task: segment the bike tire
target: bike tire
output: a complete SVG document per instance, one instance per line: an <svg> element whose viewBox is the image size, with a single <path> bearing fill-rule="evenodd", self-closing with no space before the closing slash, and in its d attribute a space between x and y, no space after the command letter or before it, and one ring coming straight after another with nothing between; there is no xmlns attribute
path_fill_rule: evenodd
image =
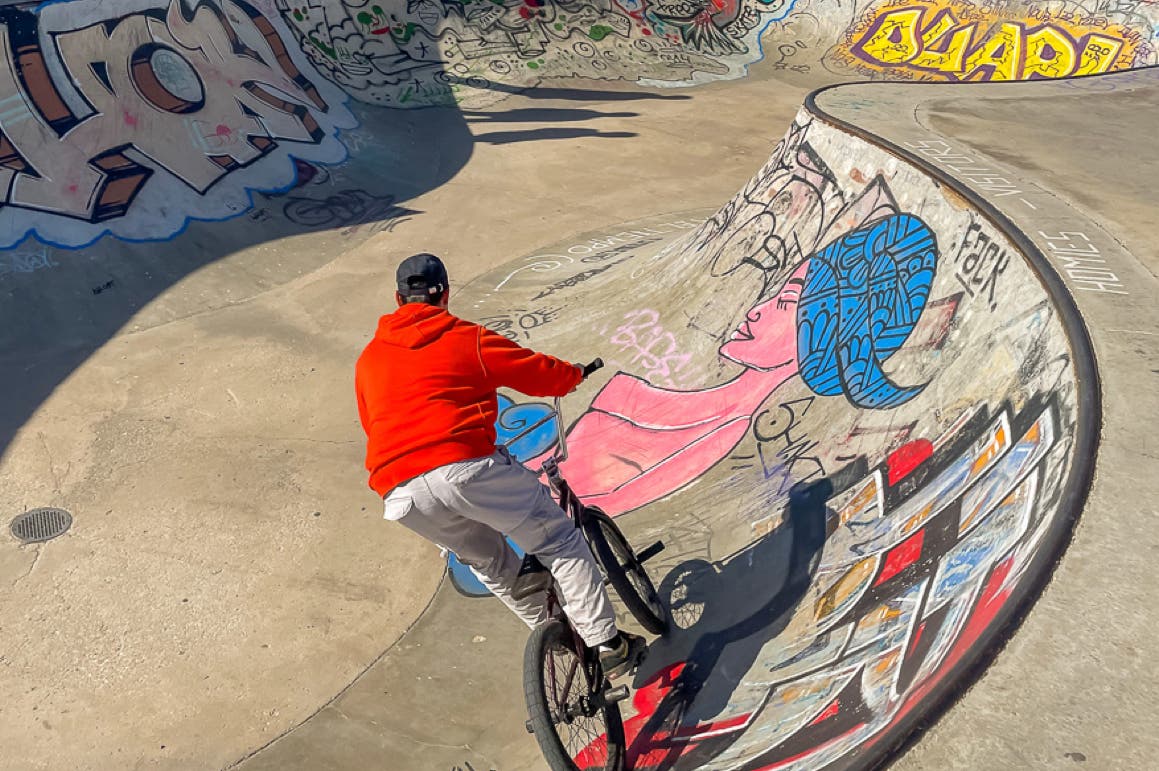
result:
<svg viewBox="0 0 1159 771"><path fill-rule="evenodd" d="M625 537L610 516L595 507L586 507L584 522L585 534L594 554L610 583L629 611L645 630L657 635L663 635L668 631L669 625L667 613L654 584Z"/></svg>
<svg viewBox="0 0 1159 771"><path fill-rule="evenodd" d="M581 653L577 651L571 630L560 619L550 619L533 630L525 648L524 665L524 691L529 717L529 726L534 734L549 768L553 771L623 771L626 744L622 719L618 704L606 704L574 732L569 722L566 738L559 733L563 722L552 719L562 711L558 708L589 690ZM573 685L565 694L560 692L558 674L566 675L570 668ZM557 671L554 686L548 668L555 667L558 660L566 663ZM605 679L603 687L610 685Z"/></svg>

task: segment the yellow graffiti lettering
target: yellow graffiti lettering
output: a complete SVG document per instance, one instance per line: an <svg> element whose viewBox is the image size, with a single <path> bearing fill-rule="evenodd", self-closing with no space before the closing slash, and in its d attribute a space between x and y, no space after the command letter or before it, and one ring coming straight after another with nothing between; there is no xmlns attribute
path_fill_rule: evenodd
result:
<svg viewBox="0 0 1159 771"><path fill-rule="evenodd" d="M1003 23L994 30L992 35L973 53L967 57L965 68L965 80L1018 80L1018 69L1022 58L1023 30L1021 25L1013 23Z"/></svg>
<svg viewBox="0 0 1159 771"><path fill-rule="evenodd" d="M1101 20L1036 10L1027 17L1005 18L995 10L953 6L956 11L935 0L900 0L865 20L861 29L852 31L848 53L871 66L907 69L920 72L923 78L939 77L950 80L1019 80L1095 74L1111 71L1121 61L1129 60L1139 38L1133 30Z"/></svg>
<svg viewBox="0 0 1159 771"><path fill-rule="evenodd" d="M1066 34L1051 26L1045 26L1027 35L1026 48L1026 58L1022 78L1029 79L1036 77L1055 78L1064 77L1073 70L1077 61L1077 52L1074 44Z"/></svg>
<svg viewBox="0 0 1159 771"><path fill-rule="evenodd" d="M923 51L913 58L912 66L948 73L957 73L963 70L965 59L975 32L977 25L973 23L959 27L952 14L947 11L941 14L935 24L930 26L923 35Z"/></svg>
<svg viewBox="0 0 1159 771"><path fill-rule="evenodd" d="M1122 41L1117 39L1095 33L1089 36L1080 58L1080 64L1075 74L1084 75L1104 73L1111 69L1124 45Z"/></svg>
<svg viewBox="0 0 1159 771"><path fill-rule="evenodd" d="M860 44L860 48L868 56L880 62L888 64L902 64L908 62L922 49L917 32L919 23L925 9L916 8L891 11L882 18L875 34L870 38Z"/></svg>

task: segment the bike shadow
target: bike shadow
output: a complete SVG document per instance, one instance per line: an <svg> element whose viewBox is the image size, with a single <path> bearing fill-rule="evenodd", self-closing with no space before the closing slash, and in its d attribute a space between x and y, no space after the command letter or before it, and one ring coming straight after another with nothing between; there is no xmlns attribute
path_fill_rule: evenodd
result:
<svg viewBox="0 0 1159 771"><path fill-rule="evenodd" d="M695 705L695 715L713 716L721 713L767 643L784 631L798 605L807 595L824 546L831 513L825 504L835 489L831 478L798 484L791 489L781 526L718 563L699 559L688 560L669 572L658 588L661 598L668 598L672 623L670 634L654 642L636 677L637 697L634 704L641 713L629 720L629 759L645 759L648 769L669 769L683 756L687 762L700 753L679 739L690 730L686 718ZM715 743L711 753L720 752L720 743Z"/></svg>

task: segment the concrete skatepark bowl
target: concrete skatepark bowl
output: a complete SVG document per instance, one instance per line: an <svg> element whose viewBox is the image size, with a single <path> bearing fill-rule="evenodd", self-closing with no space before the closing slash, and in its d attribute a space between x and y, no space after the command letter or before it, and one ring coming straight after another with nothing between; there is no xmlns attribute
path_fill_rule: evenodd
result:
<svg viewBox="0 0 1159 771"><path fill-rule="evenodd" d="M77 0L0 8L5 54L0 82L0 311L5 398L0 407L0 500L9 519L42 505L68 510L72 528L48 542L2 544L0 616L1 769L539 769L543 762L524 728L519 663L526 630L431 546L381 520L381 503L365 491L350 374L402 256L424 249L444 255L452 271L452 310L539 350L610 365L565 401L569 480L640 544L662 537L669 547L649 566L673 615L673 632L655 642L624 706L631 769L1057 768L1079 763L1140 770L1153 764L1154 618L1148 591L1158 481L1138 471L1154 464L1156 337L1153 181L1157 8L1152 2L668 2L537 0L430 2ZM500 434L544 413L537 400L506 393ZM529 463L551 449L550 429L513 449Z"/></svg>

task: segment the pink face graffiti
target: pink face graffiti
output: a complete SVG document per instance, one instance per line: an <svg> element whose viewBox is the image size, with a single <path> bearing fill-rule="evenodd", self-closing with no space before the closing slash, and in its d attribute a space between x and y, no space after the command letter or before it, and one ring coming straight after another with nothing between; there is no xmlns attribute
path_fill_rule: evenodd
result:
<svg viewBox="0 0 1159 771"><path fill-rule="evenodd" d="M810 262L804 261L787 279L776 295L749 310L746 317L719 351L722 356L746 367L762 371L769 371L786 367L797 368L797 307Z"/></svg>

